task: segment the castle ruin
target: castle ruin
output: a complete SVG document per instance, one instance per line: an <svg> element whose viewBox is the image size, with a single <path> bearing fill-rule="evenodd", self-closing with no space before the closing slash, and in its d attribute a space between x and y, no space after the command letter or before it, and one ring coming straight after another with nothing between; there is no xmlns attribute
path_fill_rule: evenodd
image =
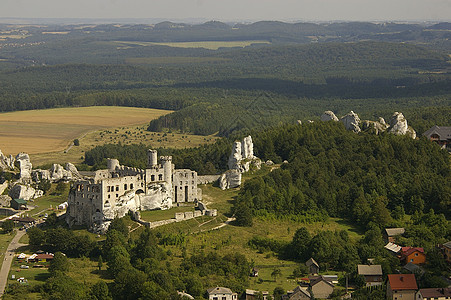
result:
<svg viewBox="0 0 451 300"><path fill-rule="evenodd" d="M68 206L66 214L66 221L70 226L77 225L85 225L96 231L102 232L106 230L111 220L117 217L123 217L130 211L161 209L169 209L174 204L199 201L202 196L201 189L197 187L197 172L186 169L175 169L171 156L161 156L158 164L157 150L147 150L147 166L145 170L120 165L118 159L108 159L107 169L96 171L94 177L74 182L68 197Z"/></svg>

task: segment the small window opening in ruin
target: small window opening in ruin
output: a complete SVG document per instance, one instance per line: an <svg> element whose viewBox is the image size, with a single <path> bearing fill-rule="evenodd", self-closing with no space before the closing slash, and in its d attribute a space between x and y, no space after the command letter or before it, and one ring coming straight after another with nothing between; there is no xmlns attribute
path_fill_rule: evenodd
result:
<svg viewBox="0 0 451 300"><path fill-rule="evenodd" d="M116 191L119 191L119 185L116 186Z"/></svg>
<svg viewBox="0 0 451 300"><path fill-rule="evenodd" d="M181 190L184 188L181 186L180 189Z"/></svg>
<svg viewBox="0 0 451 300"><path fill-rule="evenodd" d="M155 181L155 175L151 175L151 181Z"/></svg>
<svg viewBox="0 0 451 300"><path fill-rule="evenodd" d="M107 192L110 192L110 186L107 186Z"/></svg>
<svg viewBox="0 0 451 300"><path fill-rule="evenodd" d="M145 186L143 185L145 184L141 183L141 187Z"/></svg>
<svg viewBox="0 0 451 300"><path fill-rule="evenodd" d="M134 185L132 184L130 184L130 189L133 189L134 187Z"/></svg>
<svg viewBox="0 0 451 300"><path fill-rule="evenodd" d="M163 179L163 175L161 174L159 174L159 181L162 181Z"/></svg>
<svg viewBox="0 0 451 300"><path fill-rule="evenodd" d="M194 181L192 181L192 184L194 184Z"/></svg>
<svg viewBox="0 0 451 300"><path fill-rule="evenodd" d="M127 190L127 184L124 184L124 190Z"/></svg>
<svg viewBox="0 0 451 300"><path fill-rule="evenodd" d="M100 212L100 210L98 209L96 209L96 212Z"/></svg>
<svg viewBox="0 0 451 300"><path fill-rule="evenodd" d="M117 199L119 197L117 193L116 196Z"/></svg>
<svg viewBox="0 0 451 300"><path fill-rule="evenodd" d="M184 182L180 181L180 185L183 185L183 183Z"/></svg>
<svg viewBox="0 0 451 300"><path fill-rule="evenodd" d="M187 177L187 173L183 174L186 176L184 177Z"/></svg>
<svg viewBox="0 0 451 300"><path fill-rule="evenodd" d="M195 176L194 171L192 174L193 179Z"/></svg>
<svg viewBox="0 0 451 300"><path fill-rule="evenodd" d="M108 193L108 199L112 198L111 197L110 193L109 195Z"/></svg>

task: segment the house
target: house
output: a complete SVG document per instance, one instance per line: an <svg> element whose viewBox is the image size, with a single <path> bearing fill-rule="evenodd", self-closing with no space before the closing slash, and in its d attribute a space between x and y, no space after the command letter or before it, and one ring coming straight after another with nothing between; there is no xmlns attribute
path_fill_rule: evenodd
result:
<svg viewBox="0 0 451 300"><path fill-rule="evenodd" d="M382 272L382 268L381 265L358 265L358 274L364 276L366 284L367 287L381 285L383 284Z"/></svg>
<svg viewBox="0 0 451 300"><path fill-rule="evenodd" d="M267 291L259 291L248 289L246 289L245 294L246 295L245 299L248 300L260 299L262 298L257 298L260 294L260 292L263 297L263 300L267 300L269 295L269 292Z"/></svg>
<svg viewBox="0 0 451 300"><path fill-rule="evenodd" d="M395 243L396 241L396 236L399 236L404 234L405 233L405 229L403 228L386 228L384 231L383 235L384 237L384 241L387 243Z"/></svg>
<svg viewBox="0 0 451 300"><path fill-rule="evenodd" d="M388 243L383 247L392 253L393 255L397 255L401 250L402 247L396 244L390 242Z"/></svg>
<svg viewBox="0 0 451 300"><path fill-rule="evenodd" d="M312 297L321 299L325 299L329 297L332 293L334 289L334 285L330 282L326 280L323 276L319 276L319 277L310 281L310 286L309 286Z"/></svg>
<svg viewBox="0 0 451 300"><path fill-rule="evenodd" d="M311 299L311 295L307 287L305 287L297 286L294 290L290 291L287 291L287 294L282 296L282 299L285 300L294 300Z"/></svg>
<svg viewBox="0 0 451 300"><path fill-rule="evenodd" d="M17 223L21 226L25 225L29 225L27 226L34 224L36 221L37 220L31 217L14 217L10 219L15 223Z"/></svg>
<svg viewBox="0 0 451 300"><path fill-rule="evenodd" d="M410 273L418 275L423 275L425 272L423 268L417 265L410 262L403 266L403 270L405 270Z"/></svg>
<svg viewBox="0 0 451 300"><path fill-rule="evenodd" d="M52 253L47 253L43 254L37 254L35 258L34 259L35 262L51 262L49 261L53 260L54 256Z"/></svg>
<svg viewBox="0 0 451 300"><path fill-rule="evenodd" d="M221 287L214 287L216 288L211 288L207 290L207 292L209 296L208 300L236 300L239 298L238 297L237 293L233 293L229 288Z"/></svg>
<svg viewBox="0 0 451 300"><path fill-rule="evenodd" d="M27 201L22 199L12 199L10 202L10 206L15 209L18 210L26 210L27 208Z"/></svg>
<svg viewBox="0 0 451 300"><path fill-rule="evenodd" d="M416 296L416 293L418 289L416 281L414 274L389 274L387 282L387 299L396 300L415 300Z"/></svg>
<svg viewBox="0 0 451 300"><path fill-rule="evenodd" d="M443 244L442 247L442 251L444 255L445 259L448 263L451 263L451 241L447 241L449 242Z"/></svg>
<svg viewBox="0 0 451 300"><path fill-rule="evenodd" d="M447 287L449 288L428 288L420 289L417 294L417 299L420 300L440 300L451 299L451 288Z"/></svg>
<svg viewBox="0 0 451 300"><path fill-rule="evenodd" d="M319 272L319 264L312 258L310 258L305 264L309 269L309 273L312 274L318 274Z"/></svg>
<svg viewBox="0 0 451 300"><path fill-rule="evenodd" d="M442 126L440 127L436 125L431 128L422 134L425 136L431 141L435 142L440 145L443 149L451 150L451 127L446 127Z"/></svg>
<svg viewBox="0 0 451 300"><path fill-rule="evenodd" d="M410 262L414 264L422 264L426 262L426 256L424 253L424 249L419 247L402 247L401 250L400 255L400 259L406 263Z"/></svg>

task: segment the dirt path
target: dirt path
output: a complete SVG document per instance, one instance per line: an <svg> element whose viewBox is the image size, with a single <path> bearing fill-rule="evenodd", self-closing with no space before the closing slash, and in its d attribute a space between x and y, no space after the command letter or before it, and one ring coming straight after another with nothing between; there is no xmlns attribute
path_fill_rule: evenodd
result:
<svg viewBox="0 0 451 300"><path fill-rule="evenodd" d="M26 233L25 229L21 231L17 231L17 233L8 246L8 247L5 253L5 257L3 262L2 265L0 273L0 297L3 295L7 282L11 265L12 262L15 256L14 255L17 249L23 246L25 246L28 244L23 244L19 243L20 238L26 234Z"/></svg>

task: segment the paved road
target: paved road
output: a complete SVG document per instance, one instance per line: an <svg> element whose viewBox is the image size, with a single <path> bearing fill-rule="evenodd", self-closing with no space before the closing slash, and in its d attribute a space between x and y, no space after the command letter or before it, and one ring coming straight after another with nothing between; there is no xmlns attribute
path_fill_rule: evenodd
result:
<svg viewBox="0 0 451 300"><path fill-rule="evenodd" d="M12 261L14 258L15 251L19 248L23 246L26 246L26 244L20 244L19 241L22 236L26 234L26 233L25 229L21 231L17 231L17 233L7 248L6 253L5 251L5 256L0 272L0 297L3 295L7 282Z"/></svg>

